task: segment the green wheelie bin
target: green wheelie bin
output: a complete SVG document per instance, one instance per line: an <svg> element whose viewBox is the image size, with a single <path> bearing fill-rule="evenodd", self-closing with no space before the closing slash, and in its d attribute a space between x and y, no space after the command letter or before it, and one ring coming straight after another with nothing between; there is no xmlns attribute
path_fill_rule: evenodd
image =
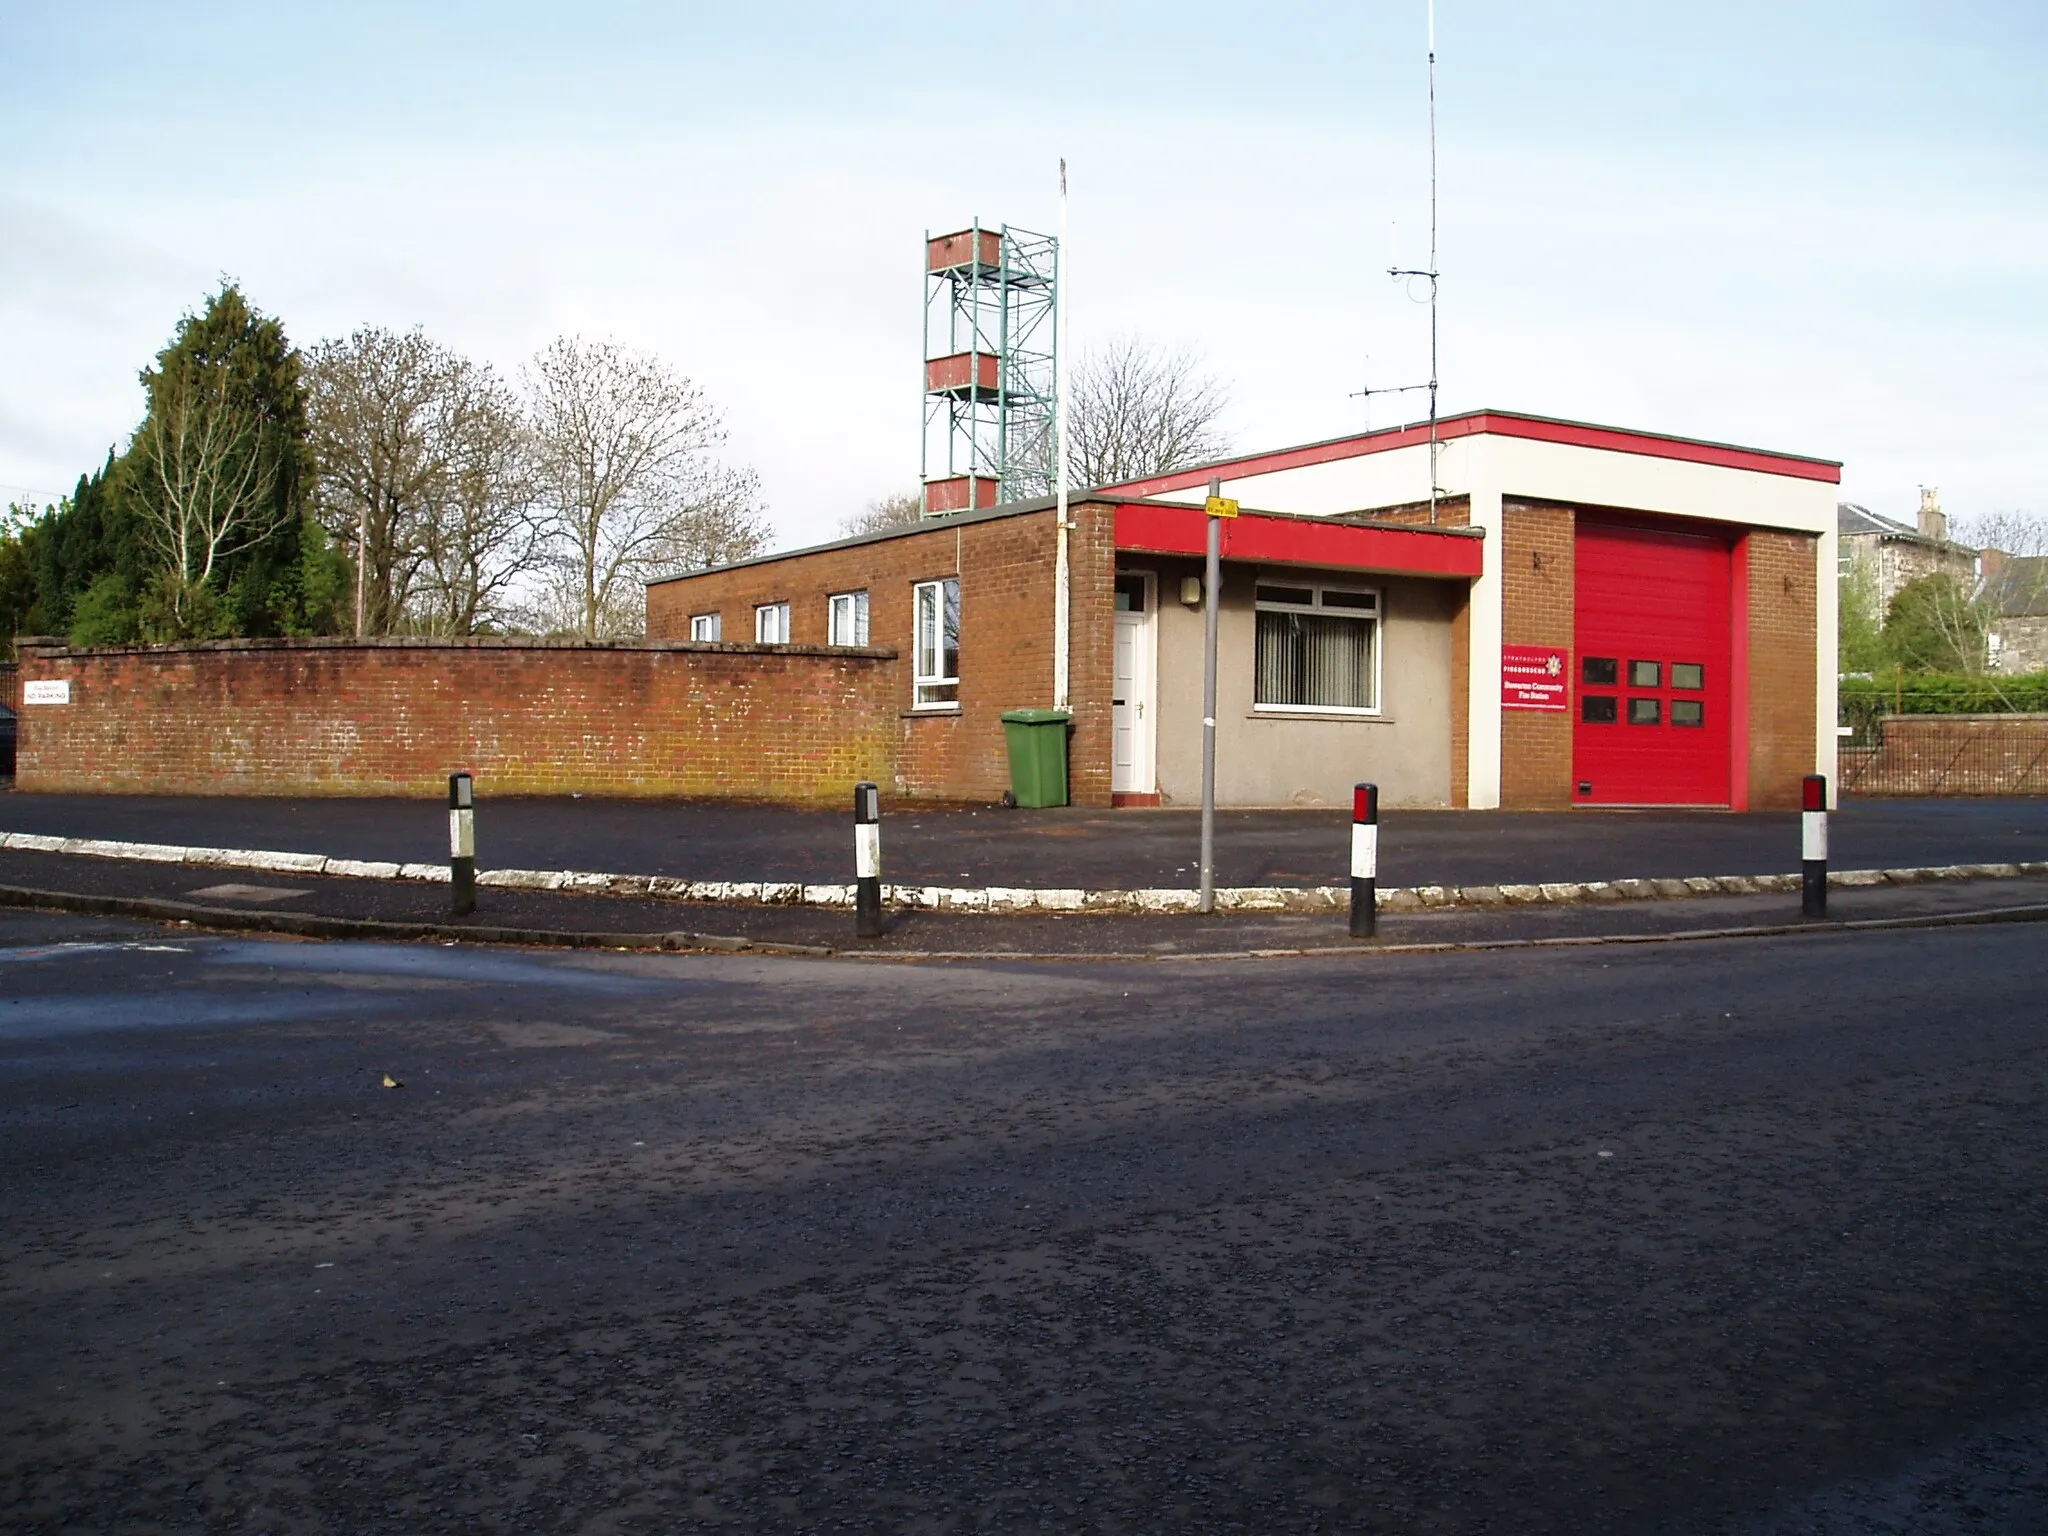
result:
<svg viewBox="0 0 2048 1536"><path fill-rule="evenodd" d="M1005 729L1013 795L1016 805L1033 809L1068 805L1067 751L1070 711L1041 708L1025 708L1005 712L1000 716Z"/></svg>

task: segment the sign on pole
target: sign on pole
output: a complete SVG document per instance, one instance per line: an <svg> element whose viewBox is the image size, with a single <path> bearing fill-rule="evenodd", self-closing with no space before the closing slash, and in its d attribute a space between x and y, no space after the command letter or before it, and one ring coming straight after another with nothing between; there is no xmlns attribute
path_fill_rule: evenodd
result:
<svg viewBox="0 0 2048 1536"><path fill-rule="evenodd" d="M1207 497L1205 505L1206 514L1211 517L1235 517L1239 515L1239 502L1235 499L1213 494Z"/></svg>

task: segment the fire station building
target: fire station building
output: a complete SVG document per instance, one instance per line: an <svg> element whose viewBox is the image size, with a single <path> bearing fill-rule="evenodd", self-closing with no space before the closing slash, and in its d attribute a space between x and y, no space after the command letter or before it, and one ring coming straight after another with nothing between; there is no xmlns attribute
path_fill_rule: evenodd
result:
<svg viewBox="0 0 2048 1536"><path fill-rule="evenodd" d="M1231 806L1346 804L1353 782L1378 781L1386 805L1531 808L1690 806L1744 810L1797 806L1801 775L1834 772L1836 462L1487 409L1439 421L1433 458L1428 428L1409 426L1243 457L1076 495L1069 510L1070 788L1077 805L1189 804L1199 800L1206 490L1213 479L1242 511L1221 525L1217 800ZM890 648L896 653L894 792L914 799L995 800L1009 782L1001 712L1054 703L1056 508L1047 500L956 513L880 533L650 584L647 633L655 640Z"/></svg>

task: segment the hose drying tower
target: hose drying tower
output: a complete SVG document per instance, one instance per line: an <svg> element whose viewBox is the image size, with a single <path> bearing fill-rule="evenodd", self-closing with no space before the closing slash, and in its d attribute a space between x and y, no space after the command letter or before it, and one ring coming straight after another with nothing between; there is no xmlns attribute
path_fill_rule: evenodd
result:
<svg viewBox="0 0 2048 1536"><path fill-rule="evenodd" d="M1059 244L1057 238L1011 228L985 229L976 222L971 228L925 241L924 368L925 405L921 479L923 516L978 509L1049 493L1054 480Z"/></svg>

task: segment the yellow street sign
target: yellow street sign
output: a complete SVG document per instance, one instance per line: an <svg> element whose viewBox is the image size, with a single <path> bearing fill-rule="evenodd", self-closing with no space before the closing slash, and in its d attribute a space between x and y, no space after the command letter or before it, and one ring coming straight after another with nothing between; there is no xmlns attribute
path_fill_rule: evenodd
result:
<svg viewBox="0 0 2048 1536"><path fill-rule="evenodd" d="M1214 517L1235 517L1239 515L1239 504L1236 499L1210 495L1206 500L1205 507L1206 515Z"/></svg>

